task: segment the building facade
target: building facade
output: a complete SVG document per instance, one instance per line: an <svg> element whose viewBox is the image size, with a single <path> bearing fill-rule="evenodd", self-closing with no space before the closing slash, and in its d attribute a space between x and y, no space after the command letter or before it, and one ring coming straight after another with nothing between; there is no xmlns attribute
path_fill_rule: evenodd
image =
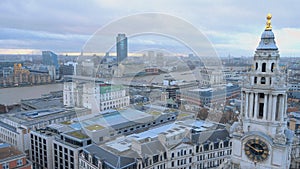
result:
<svg viewBox="0 0 300 169"><path fill-rule="evenodd" d="M56 70L58 70L59 69L58 56L54 53L50 51L42 51L42 60L43 58L42 62L44 65L48 65L55 66Z"/></svg>
<svg viewBox="0 0 300 169"><path fill-rule="evenodd" d="M117 58L117 64L119 65L123 60L127 58L128 53L127 42L127 38L125 34L118 34L118 36L116 38L116 42Z"/></svg>
<svg viewBox="0 0 300 169"><path fill-rule="evenodd" d="M84 80L76 81L75 79L71 82L64 82L64 88L63 93L64 105L73 107L84 107L93 110L91 111L99 112L105 110L119 108L126 107L130 104L130 99L126 92L126 88L120 85L113 85L105 84L102 82L93 82L88 80Z"/></svg>
<svg viewBox="0 0 300 169"><path fill-rule="evenodd" d="M82 114L86 113L86 110L81 109L76 111L72 110L67 110L59 108L55 108L51 109L43 109L28 111L13 113L10 114L10 116L4 115L0 115L0 140L4 141L17 147L21 151L28 153L30 146L30 131L45 127L50 124L57 123L71 119L81 115Z"/></svg>
<svg viewBox="0 0 300 169"><path fill-rule="evenodd" d="M156 128L151 129L142 133L134 134L108 142L99 146L93 144L85 148L79 157L79 169L86 169L107 168L114 169L128 168L131 169L171 169L193 169L216 168L229 158L231 153L231 144L228 131L221 125L214 123L201 121L187 120L185 121L179 121Z"/></svg>
<svg viewBox="0 0 300 169"><path fill-rule="evenodd" d="M78 169L78 155L83 147L88 145L92 143L92 140L86 135L79 130L75 130L65 125L59 124L53 124L41 129L35 131L31 131L30 135L31 141L30 139L31 144L30 153L30 161L31 159L35 168L52 169Z"/></svg>

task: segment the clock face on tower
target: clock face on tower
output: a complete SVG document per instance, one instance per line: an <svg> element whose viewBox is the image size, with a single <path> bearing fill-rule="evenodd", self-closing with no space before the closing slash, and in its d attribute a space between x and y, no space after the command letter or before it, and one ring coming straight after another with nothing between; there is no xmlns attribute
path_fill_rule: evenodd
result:
<svg viewBox="0 0 300 169"><path fill-rule="evenodd" d="M254 138L256 139L251 139L246 142L244 146L245 153L249 159L255 162L260 162L266 160L269 155L269 150L267 144L262 140L258 138Z"/></svg>

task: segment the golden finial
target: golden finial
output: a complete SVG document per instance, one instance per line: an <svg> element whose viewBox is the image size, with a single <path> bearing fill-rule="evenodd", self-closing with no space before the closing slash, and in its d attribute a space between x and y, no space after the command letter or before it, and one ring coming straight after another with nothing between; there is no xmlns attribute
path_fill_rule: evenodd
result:
<svg viewBox="0 0 300 169"><path fill-rule="evenodd" d="M272 30L271 21L272 15L269 13L266 18L267 18L267 20L265 30Z"/></svg>

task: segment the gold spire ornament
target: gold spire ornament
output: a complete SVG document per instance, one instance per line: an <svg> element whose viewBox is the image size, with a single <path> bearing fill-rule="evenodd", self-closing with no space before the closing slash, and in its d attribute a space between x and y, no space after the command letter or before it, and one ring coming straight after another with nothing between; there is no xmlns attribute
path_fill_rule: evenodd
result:
<svg viewBox="0 0 300 169"><path fill-rule="evenodd" d="M265 30L272 30L271 20L272 16L270 13L269 13L266 18L267 18L267 20Z"/></svg>

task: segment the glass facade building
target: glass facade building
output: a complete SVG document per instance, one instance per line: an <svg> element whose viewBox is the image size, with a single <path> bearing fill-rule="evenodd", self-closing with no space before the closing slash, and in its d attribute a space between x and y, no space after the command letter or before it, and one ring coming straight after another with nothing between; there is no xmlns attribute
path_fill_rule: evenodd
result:
<svg viewBox="0 0 300 169"><path fill-rule="evenodd" d="M59 68L58 58L56 54L50 51L42 51L42 59L43 57L42 61L44 62L41 62L45 65L48 65L55 66L56 70L60 69Z"/></svg>
<svg viewBox="0 0 300 169"><path fill-rule="evenodd" d="M125 34L118 34L117 38L116 39L117 56L117 61L118 65L126 58L127 58L128 49L127 46L127 38Z"/></svg>

